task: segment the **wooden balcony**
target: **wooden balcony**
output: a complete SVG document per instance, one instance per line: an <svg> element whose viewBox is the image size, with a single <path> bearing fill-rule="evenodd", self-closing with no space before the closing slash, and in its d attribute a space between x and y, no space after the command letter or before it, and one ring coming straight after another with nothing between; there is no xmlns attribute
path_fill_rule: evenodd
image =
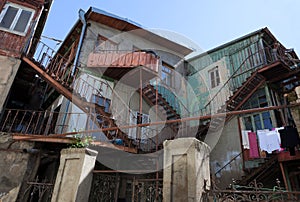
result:
<svg viewBox="0 0 300 202"><path fill-rule="evenodd" d="M142 75L144 79L150 79L157 75L158 71L158 65L159 59L153 52L149 51L134 51L136 52L128 51L99 51L90 53L88 58L87 67L95 71L95 70L101 73L106 76L119 80L126 74L130 71L137 67L142 67Z"/></svg>

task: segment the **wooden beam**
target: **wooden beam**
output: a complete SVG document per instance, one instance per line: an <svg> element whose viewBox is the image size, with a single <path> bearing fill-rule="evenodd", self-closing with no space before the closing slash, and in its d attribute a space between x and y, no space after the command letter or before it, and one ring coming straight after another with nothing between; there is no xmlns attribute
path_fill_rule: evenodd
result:
<svg viewBox="0 0 300 202"><path fill-rule="evenodd" d="M285 186L285 189L289 191L289 189L286 176L284 166L283 168L283 163L281 162L279 163L281 171Z"/></svg>
<svg viewBox="0 0 300 202"><path fill-rule="evenodd" d="M76 139L72 137L64 137L48 136L40 135L20 134L13 134L13 140L20 141L26 141L41 142L58 143L71 144L75 143ZM110 143L98 141L94 141L91 145L99 146L113 149L120 150L131 153L137 153L137 149L135 148L131 148L120 145L115 145Z"/></svg>
<svg viewBox="0 0 300 202"><path fill-rule="evenodd" d="M74 138L66 137L55 137L39 135L35 135L13 134L13 140L22 141L29 141L40 142L44 142L59 143L70 144L74 143L75 139Z"/></svg>
<svg viewBox="0 0 300 202"><path fill-rule="evenodd" d="M157 172L157 170L94 170L93 173L152 173ZM154 179L146 179L150 181L154 181Z"/></svg>
<svg viewBox="0 0 300 202"><path fill-rule="evenodd" d="M290 156L290 152L282 152L278 153L278 161L280 162L293 161L300 160L300 151L296 151L295 154L296 152L295 156Z"/></svg>
<svg viewBox="0 0 300 202"><path fill-rule="evenodd" d="M278 62L271 63L270 65L266 65L266 66L258 70L258 73L264 74L262 73L265 71L271 70L274 66L275 67L279 65L282 65L285 69L290 70L290 68L280 61L276 61Z"/></svg>
<svg viewBox="0 0 300 202"><path fill-rule="evenodd" d="M42 69L26 57L22 57L23 61L30 65L31 67L37 71L40 76L41 76L53 87L61 94L64 96L78 107L83 111L87 113L88 113L88 110L86 108L87 103L82 100L77 96L73 95L71 91L70 91L64 87L58 82L49 75Z"/></svg>
<svg viewBox="0 0 300 202"><path fill-rule="evenodd" d="M120 145L116 145L111 143L99 141L94 141L92 144L92 145L99 146L103 147L108 148L119 150L120 150L131 153L137 153L137 149L136 148L132 148Z"/></svg>

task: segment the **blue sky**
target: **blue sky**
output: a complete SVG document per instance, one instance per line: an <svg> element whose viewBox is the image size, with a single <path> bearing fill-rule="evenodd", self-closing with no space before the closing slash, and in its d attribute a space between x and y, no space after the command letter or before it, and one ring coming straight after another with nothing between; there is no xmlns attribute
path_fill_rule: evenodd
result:
<svg viewBox="0 0 300 202"><path fill-rule="evenodd" d="M299 15L300 1L298 0L231 0L187 0L183 1L177 0L154 0L148 1L132 0L55 0L54 1L43 35L60 39L64 38L78 18L78 10L81 8L86 11L92 6L132 20L148 28L156 28L168 30L181 34L194 42L204 50L208 50L239 37L264 27L268 27L278 40L284 44L287 48L294 48L300 56L300 30Z"/></svg>

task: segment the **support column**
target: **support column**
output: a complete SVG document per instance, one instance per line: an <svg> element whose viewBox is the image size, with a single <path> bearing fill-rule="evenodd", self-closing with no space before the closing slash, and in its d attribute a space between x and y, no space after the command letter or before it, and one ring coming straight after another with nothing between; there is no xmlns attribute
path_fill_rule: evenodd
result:
<svg viewBox="0 0 300 202"><path fill-rule="evenodd" d="M163 202L183 201L188 202L201 201L201 196L205 189L210 189L210 180L209 157L210 150L209 146L195 138L180 138L173 140L168 140L164 142L164 165L163 188Z"/></svg>
<svg viewBox="0 0 300 202"><path fill-rule="evenodd" d="M89 196L91 187L92 179L92 172L94 168L96 159L98 152L96 151L85 148L74 148L70 149L62 149L61 154L60 164L55 184L51 202L66 202L64 201L75 202L88 201Z"/></svg>

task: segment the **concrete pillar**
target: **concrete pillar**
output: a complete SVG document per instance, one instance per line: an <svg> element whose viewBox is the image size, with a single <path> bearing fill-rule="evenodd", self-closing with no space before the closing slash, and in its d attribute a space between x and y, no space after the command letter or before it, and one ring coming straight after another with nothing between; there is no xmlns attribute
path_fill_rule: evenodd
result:
<svg viewBox="0 0 300 202"><path fill-rule="evenodd" d="M19 68L21 61L22 60L12 57L4 56L0 55L0 95L1 93L0 100L0 112L1 112L6 99L11 88L13 82L15 78L17 72Z"/></svg>
<svg viewBox="0 0 300 202"><path fill-rule="evenodd" d="M163 187L163 202L174 202L179 201L190 202L201 201L202 192L206 189L210 189L210 180L209 157L210 150L209 146L202 142L194 138L180 138L173 140L168 140L164 142L164 164Z"/></svg>
<svg viewBox="0 0 300 202"><path fill-rule="evenodd" d="M61 155L60 164L55 184L51 202L77 202L88 201L92 180L92 172L94 168L97 155L97 151L92 150L85 148L73 148L69 149L65 149L61 151Z"/></svg>

